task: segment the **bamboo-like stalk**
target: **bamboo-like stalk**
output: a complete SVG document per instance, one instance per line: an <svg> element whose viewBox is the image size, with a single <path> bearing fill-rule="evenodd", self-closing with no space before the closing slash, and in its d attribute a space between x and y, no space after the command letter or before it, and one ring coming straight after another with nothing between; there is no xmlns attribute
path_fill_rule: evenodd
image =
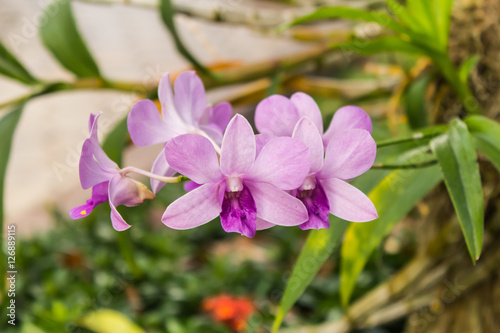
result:
<svg viewBox="0 0 500 333"><path fill-rule="evenodd" d="M332 0L294 1L294 7L289 4L273 2L267 2L262 1L258 2L239 0L215 0L211 1L203 0L194 0L190 1L182 0L172 0L172 5L176 11L187 15L212 21L218 21L239 24L244 24L251 27L259 29L273 28L279 25L311 13L318 6L345 6L354 8L367 9L376 4L380 4L384 0ZM159 0L72 0L83 2L103 4L111 5L115 4L139 6L149 8L158 8Z"/></svg>

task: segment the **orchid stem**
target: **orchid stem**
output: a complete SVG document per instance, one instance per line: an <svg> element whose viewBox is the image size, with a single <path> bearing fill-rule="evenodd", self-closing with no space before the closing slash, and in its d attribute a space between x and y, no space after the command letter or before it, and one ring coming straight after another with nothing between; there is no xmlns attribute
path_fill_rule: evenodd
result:
<svg viewBox="0 0 500 333"><path fill-rule="evenodd" d="M182 176L172 177L166 177L157 175L135 167L127 167L121 170L121 175L125 175L131 172L146 176L147 177L155 179L161 182L168 183L179 183L183 181L185 177L181 175Z"/></svg>
<svg viewBox="0 0 500 333"><path fill-rule="evenodd" d="M440 132L438 133L433 133L425 135L426 134L420 133L416 133L412 136L407 138L394 140L386 141L379 143L377 143L377 148L379 148L400 144L402 144L415 141L432 138L439 135L439 134L443 134Z"/></svg>
<svg viewBox="0 0 500 333"><path fill-rule="evenodd" d="M411 164L394 165L378 163L373 164L372 169L415 169L427 167L437 164L439 162L436 160L431 160L426 162Z"/></svg>

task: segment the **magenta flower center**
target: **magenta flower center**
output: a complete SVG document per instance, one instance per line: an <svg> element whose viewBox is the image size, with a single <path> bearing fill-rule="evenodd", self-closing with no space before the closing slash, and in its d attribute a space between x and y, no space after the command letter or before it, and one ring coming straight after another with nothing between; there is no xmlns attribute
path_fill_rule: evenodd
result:
<svg viewBox="0 0 500 333"><path fill-rule="evenodd" d="M235 183L233 185L242 187L240 191L226 191L224 195L222 206L222 210L220 214L222 227L227 232L237 232L248 237L254 237L256 230L256 208L254 200L249 190L240 180L239 184L233 179ZM238 187L233 187L234 189Z"/></svg>
<svg viewBox="0 0 500 333"><path fill-rule="evenodd" d="M301 187L297 191L296 197L303 202L307 209L309 216L309 220L299 226L304 230L314 228L314 229L325 228L329 228L329 219L328 219L330 208L327 196L320 182L313 176L308 175Z"/></svg>

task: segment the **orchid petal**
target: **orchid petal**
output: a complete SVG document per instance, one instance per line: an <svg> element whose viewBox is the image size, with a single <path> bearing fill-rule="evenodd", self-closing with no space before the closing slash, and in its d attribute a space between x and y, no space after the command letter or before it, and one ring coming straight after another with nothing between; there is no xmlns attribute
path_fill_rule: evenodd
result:
<svg viewBox="0 0 500 333"><path fill-rule="evenodd" d="M150 100L141 100L133 106L128 116L127 123L129 133L133 143L137 146L147 146L159 143L164 143L170 139L171 135L167 126L161 117L159 112L154 102Z"/></svg>
<svg viewBox="0 0 500 333"><path fill-rule="evenodd" d="M93 156L101 168L108 171L111 171L115 169L118 169L118 165L109 158L103 150L100 145L98 139L98 120L102 113L101 112L95 116L91 114L90 119L91 121L93 118L93 121L90 132L89 139L93 144L92 151Z"/></svg>
<svg viewBox="0 0 500 333"><path fill-rule="evenodd" d="M232 107L230 103L226 102L223 102L218 104L214 107L213 108L211 112L211 116L208 122L214 124L221 130L223 134L232 117Z"/></svg>
<svg viewBox="0 0 500 333"><path fill-rule="evenodd" d="M111 218L113 228L118 231L122 231L127 229L131 227L123 218L116 208L119 204L119 198L116 197L119 195L119 188L123 187L120 185L121 180L121 176L117 175L110 180L109 185L109 203L111 210L110 216Z"/></svg>
<svg viewBox="0 0 500 333"><path fill-rule="evenodd" d="M308 215L307 210L303 203L298 199L279 189L269 184L263 183L245 182L255 202L258 217L272 224L286 226L295 226L305 222L308 220Z"/></svg>
<svg viewBox="0 0 500 333"><path fill-rule="evenodd" d="M339 134L334 136L331 141L326 150L325 159L323 167L319 174L319 179L337 178L345 180L354 178L364 173L373 165L376 155L377 146L374 140L366 130L358 129L350 129L344 131Z"/></svg>
<svg viewBox="0 0 500 333"><path fill-rule="evenodd" d="M297 110L300 117L305 116L312 120L312 121L317 127L319 132L323 134L323 122L321 112L317 104L312 97L302 92L297 92L291 96L290 100L295 106Z"/></svg>
<svg viewBox="0 0 500 333"><path fill-rule="evenodd" d="M86 204L76 207L70 210L70 217L73 219L79 219L88 216L96 206L104 202L108 201L108 182L104 182L93 186L91 198L86 201Z"/></svg>
<svg viewBox="0 0 500 333"><path fill-rule="evenodd" d="M193 134L186 134L174 138L167 143L165 147L165 155L168 163L172 169L200 184L215 182L222 178L216 152L209 140L199 135Z"/></svg>
<svg viewBox="0 0 500 333"><path fill-rule="evenodd" d="M216 144L221 145L223 137L223 131L222 131L216 126L212 124L208 124L210 125L206 125L200 126L200 130L204 132L208 137L216 143Z"/></svg>
<svg viewBox="0 0 500 333"><path fill-rule="evenodd" d="M324 152L323 141L321 135L313 121L306 117L302 117L299 121L296 126L292 137L302 142L309 150L310 159L311 163L311 168L309 173L315 173L319 171L323 167Z"/></svg>
<svg viewBox="0 0 500 333"><path fill-rule="evenodd" d="M193 228L202 225L211 221L219 215L221 211L220 191L223 191L223 187L221 187L220 183L208 183L210 184L205 184L189 192L178 199L168 206L162 218L162 222L168 227L181 230Z"/></svg>
<svg viewBox="0 0 500 333"><path fill-rule="evenodd" d="M188 192L189 192L201 186L202 185L192 181L186 181L183 186L185 191Z"/></svg>
<svg viewBox="0 0 500 333"><path fill-rule="evenodd" d="M276 225L269 222L257 217L256 222L256 230L263 230L268 229L275 226Z"/></svg>
<svg viewBox="0 0 500 333"><path fill-rule="evenodd" d="M180 74L175 81L174 86L175 95L174 96L175 104L177 111L181 118L188 124L193 125L197 125L205 110L207 102L206 101L205 90L201 80L194 71L188 71Z"/></svg>
<svg viewBox="0 0 500 333"><path fill-rule="evenodd" d="M256 136L255 134L256 148L256 155L257 157L260 153L265 144L267 144L273 137L272 135L268 134L257 134Z"/></svg>
<svg viewBox="0 0 500 333"><path fill-rule="evenodd" d="M177 172L171 168L168 164L165 155L165 151L161 150L154 162L152 166L151 173L162 176L169 177L173 176ZM153 178L151 178L150 181L151 187L153 192L156 193L166 184Z"/></svg>
<svg viewBox="0 0 500 333"><path fill-rule="evenodd" d="M329 201L330 211L333 215L345 220L355 222L367 222L379 218L375 207L368 197L358 189L342 180L333 178L332 179L320 180L321 184L322 184Z"/></svg>
<svg viewBox="0 0 500 333"><path fill-rule="evenodd" d="M273 185L283 190L292 190L300 186L309 172L311 165L307 147L298 140L286 137L278 137L272 139L264 146L251 169L245 174L244 179L260 182L265 182Z"/></svg>
<svg viewBox="0 0 500 333"><path fill-rule="evenodd" d="M79 162L79 175L82 188L85 189L91 188L97 184L110 180L113 175L113 173L103 170L95 161L93 153L95 149L95 145L90 139L84 140L81 156Z"/></svg>
<svg viewBox="0 0 500 333"><path fill-rule="evenodd" d="M356 106L344 106L336 111L329 126L328 130L324 133L323 137L325 148L331 140L334 135L338 134L343 131L349 129L363 129L371 133L372 131L372 123L370 118L368 114L362 109Z"/></svg>
<svg viewBox="0 0 500 333"><path fill-rule="evenodd" d="M295 126L300 117L294 104L286 97L279 95L273 95L261 101L257 106L255 114L255 123L257 130L261 133L271 134L275 136L291 136Z"/></svg>
<svg viewBox="0 0 500 333"><path fill-rule="evenodd" d="M255 159L256 149L255 137L251 126L243 116L236 114L228 125L224 135L221 149L220 164L222 173L227 176L244 174L252 165Z"/></svg>

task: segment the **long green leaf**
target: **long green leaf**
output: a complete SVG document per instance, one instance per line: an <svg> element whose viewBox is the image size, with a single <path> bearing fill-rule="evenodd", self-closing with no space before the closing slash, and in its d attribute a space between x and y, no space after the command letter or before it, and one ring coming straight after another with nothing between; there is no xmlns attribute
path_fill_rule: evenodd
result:
<svg viewBox="0 0 500 333"><path fill-rule="evenodd" d="M278 31L282 31L296 25L313 21L325 19L335 19L340 18L344 19L359 20L367 22L374 22L380 24L380 25L396 32L404 33L408 33L408 29L396 21L389 15L377 12L368 11L346 7L323 7L310 14L283 25L278 28Z"/></svg>
<svg viewBox="0 0 500 333"><path fill-rule="evenodd" d="M369 55L384 52L395 52L411 54L425 54L426 52L421 48L409 42L403 40L397 37L389 36L374 39L366 40L355 40L338 44L333 46L332 48L338 48L344 50L352 51L360 54Z"/></svg>
<svg viewBox="0 0 500 333"><path fill-rule="evenodd" d="M445 181L446 185L462 228L463 233L474 264L481 254L484 223L484 207L481 181L478 164L476 160L477 156L472 136L469 132L465 123L458 119L451 121L449 133L443 135L432 140L430 144L438 159Z"/></svg>
<svg viewBox="0 0 500 333"><path fill-rule="evenodd" d="M452 8L454 0L432 0L431 2L433 7L433 11L435 16L435 20L437 29L437 33L439 34L441 42L445 48L447 47L449 36L450 25Z"/></svg>
<svg viewBox="0 0 500 333"><path fill-rule="evenodd" d="M442 177L438 167L432 166L424 168L409 170L394 170L377 186L370 192L369 196L378 211L379 219L365 223L352 223L347 230L341 250L341 296L343 305L347 305L358 277L373 251L400 220L405 217L418 202L441 181ZM426 162L429 158L425 147L408 152L398 160L399 164Z"/></svg>
<svg viewBox="0 0 500 333"><path fill-rule="evenodd" d="M178 33L175 25L174 18L175 12L173 8L170 0L160 0L160 11L161 17L165 25L170 32L175 44L177 49L182 56L187 60L198 70L203 74L211 76L211 72L196 59L192 54L185 46L180 37Z"/></svg>
<svg viewBox="0 0 500 333"><path fill-rule="evenodd" d="M479 60L479 56L478 55L474 55L463 62L460 67L458 75L459 75L460 80L463 85L467 85L470 74L477 64Z"/></svg>
<svg viewBox="0 0 500 333"><path fill-rule="evenodd" d="M303 247L289 279L274 322L272 332L277 332L282 322L284 317L312 281L321 267L338 245L343 234L349 223L330 214L330 229L315 230L311 231Z"/></svg>
<svg viewBox="0 0 500 333"><path fill-rule="evenodd" d="M475 140L476 147L493 163L500 173L500 124L497 122L482 116L470 116L465 119L465 122L473 136Z"/></svg>
<svg viewBox="0 0 500 333"><path fill-rule="evenodd" d="M38 82L25 68L16 58L15 56L10 53L0 40L0 74L4 75L10 78L29 84L33 84Z"/></svg>
<svg viewBox="0 0 500 333"><path fill-rule="evenodd" d="M3 275L5 271L4 266L6 261L3 256L3 244L4 236L3 238L4 222L4 192L5 178L10 154L12 143L14 133L23 111L24 106L23 104L18 106L0 119L0 196L0 261L0 268ZM5 290L3 286L1 288L0 296L2 299Z"/></svg>
<svg viewBox="0 0 500 333"><path fill-rule="evenodd" d="M395 0L387 0L387 4L390 10L405 24L413 30L417 30L419 26L419 25L418 21L413 18L408 11L406 7Z"/></svg>
<svg viewBox="0 0 500 333"><path fill-rule="evenodd" d="M421 32L422 32L429 36L435 36L435 31L433 32L434 23L434 19L433 12L431 6L429 2L435 0L406 0L407 7L409 12L415 20L419 23Z"/></svg>
<svg viewBox="0 0 500 333"><path fill-rule="evenodd" d="M47 8L41 21L47 23L40 26L40 35L43 43L64 67L79 77L83 78L90 77L100 77L100 71L78 30L76 23L74 19L69 0L54 0Z"/></svg>

